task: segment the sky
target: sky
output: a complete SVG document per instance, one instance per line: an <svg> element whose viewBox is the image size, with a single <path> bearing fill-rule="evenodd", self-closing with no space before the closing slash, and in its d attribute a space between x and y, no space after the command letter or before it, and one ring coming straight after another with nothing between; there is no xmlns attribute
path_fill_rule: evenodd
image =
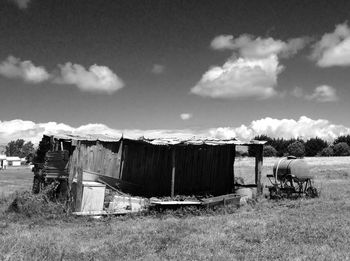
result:
<svg viewBox="0 0 350 261"><path fill-rule="evenodd" d="M0 0L0 144L20 137L37 143L43 133L67 132L80 133L103 133L111 135L122 132L137 135L173 135L180 133L225 138L252 139L255 135L264 134L274 137L319 137L331 140L340 135L350 134L349 102L350 96L350 30L349 19L350 1L333 1L313 0L266 1L147 0Z"/></svg>

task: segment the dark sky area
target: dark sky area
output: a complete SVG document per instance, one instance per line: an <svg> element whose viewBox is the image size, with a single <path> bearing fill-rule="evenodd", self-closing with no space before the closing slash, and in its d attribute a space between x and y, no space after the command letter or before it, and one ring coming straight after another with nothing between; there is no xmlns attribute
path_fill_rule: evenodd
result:
<svg viewBox="0 0 350 261"><path fill-rule="evenodd" d="M234 1L124 0L93 0L0 0L0 64L8 66L10 55L19 60L12 68L0 71L0 120L7 121L18 119L42 123L50 121L67 124L74 127L90 123L101 123L116 129L197 129L247 125L253 121L268 117L279 119L299 119L302 115L315 120L324 118L335 124L350 126L350 120L346 115L349 108L350 91L348 85L350 77L348 64L319 66L317 58L311 58L316 45L326 33L334 33L337 25L345 25L349 19L350 1ZM256 76L255 71L246 75L243 71L235 72L238 58L242 58L245 65L248 60L253 63L262 57L246 57L241 55L248 43L234 47L214 48L211 44L214 38L221 35L231 35L235 40L242 35L250 35L251 45L258 48L254 41L258 38L269 39L286 43L292 38L307 39L301 49L286 58L278 52L271 52L278 61L279 71L269 74L268 80L259 78L251 84L248 79ZM119 84L105 84L87 75L92 65L102 66L119 79ZM30 61L31 65L43 68L49 76L35 79L24 77L23 61ZM215 66L222 68L227 60L234 67L214 81L205 81L203 76ZM83 69L82 78L72 74L72 67L67 66L69 75L63 75L62 69L67 63L79 65ZM238 80L242 82L249 82L239 89L233 82ZM105 91L98 89L100 83L107 87ZM259 67L249 65L249 70L259 69ZM265 96L267 88L274 93ZM316 92L318 86L328 87ZM260 92L256 92L255 85L259 87ZM348 39L346 34L341 40Z"/></svg>

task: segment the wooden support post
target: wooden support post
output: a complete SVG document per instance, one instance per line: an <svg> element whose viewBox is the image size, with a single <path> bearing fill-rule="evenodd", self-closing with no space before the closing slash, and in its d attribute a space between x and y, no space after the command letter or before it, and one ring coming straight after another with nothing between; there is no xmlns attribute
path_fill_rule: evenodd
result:
<svg viewBox="0 0 350 261"><path fill-rule="evenodd" d="M252 145L255 146L256 155L255 156L255 182L257 186L257 196L259 196L262 194L262 190L263 188L261 183L261 179L263 162L263 145Z"/></svg>
<svg viewBox="0 0 350 261"><path fill-rule="evenodd" d="M176 171L175 167L176 163L175 152L175 148L173 148L172 151L172 168L171 185L171 195L172 199L174 197L175 185L175 171Z"/></svg>
<svg viewBox="0 0 350 261"><path fill-rule="evenodd" d="M233 149L231 150L233 150L232 155L233 159L232 164L232 184L230 193L236 192L235 191L235 166L234 168L235 161L236 149L236 145L233 145Z"/></svg>
<svg viewBox="0 0 350 261"><path fill-rule="evenodd" d="M123 141L123 139L121 139L121 141L119 149L118 154L120 157L119 174L118 178L121 180L122 180L124 168L125 154L124 156L125 152L125 149Z"/></svg>
<svg viewBox="0 0 350 261"><path fill-rule="evenodd" d="M82 205L83 187L83 173L81 156L80 147L81 147L80 140L77 145L78 152L76 164L77 166L76 165L77 177L76 175L77 181L76 187L75 204L75 211L80 213Z"/></svg>

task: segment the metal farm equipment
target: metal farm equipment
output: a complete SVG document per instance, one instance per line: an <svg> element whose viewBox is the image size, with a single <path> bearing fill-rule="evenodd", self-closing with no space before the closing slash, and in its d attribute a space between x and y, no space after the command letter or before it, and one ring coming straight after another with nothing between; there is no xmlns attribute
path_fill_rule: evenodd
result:
<svg viewBox="0 0 350 261"><path fill-rule="evenodd" d="M269 188L270 198L274 199L298 197L304 196L313 198L318 196L318 191L313 185L313 177L310 173L309 168L306 162L293 156L288 156L290 157L280 159L274 166L272 175L267 175L271 183L271 186L266 186Z"/></svg>

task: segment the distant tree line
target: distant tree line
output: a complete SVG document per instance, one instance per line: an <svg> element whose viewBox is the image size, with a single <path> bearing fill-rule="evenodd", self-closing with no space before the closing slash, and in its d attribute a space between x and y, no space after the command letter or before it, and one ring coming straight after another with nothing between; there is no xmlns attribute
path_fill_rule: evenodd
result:
<svg viewBox="0 0 350 261"><path fill-rule="evenodd" d="M261 140L266 141L264 148L263 153L265 157L281 157L291 155L298 157L302 157L306 156L310 157L317 156L350 156L350 135L340 136L330 143L318 137L309 139L305 141L301 139L295 139L271 138L265 135L260 135L253 138L256 140ZM248 156L255 156L255 152L253 147L248 149Z"/></svg>
<svg viewBox="0 0 350 261"><path fill-rule="evenodd" d="M6 156L17 156L21 158L25 158L28 160L26 161L31 161L33 158L35 154L34 144L31 141L25 142L26 141L22 139L19 139L11 141L7 144L5 151Z"/></svg>

